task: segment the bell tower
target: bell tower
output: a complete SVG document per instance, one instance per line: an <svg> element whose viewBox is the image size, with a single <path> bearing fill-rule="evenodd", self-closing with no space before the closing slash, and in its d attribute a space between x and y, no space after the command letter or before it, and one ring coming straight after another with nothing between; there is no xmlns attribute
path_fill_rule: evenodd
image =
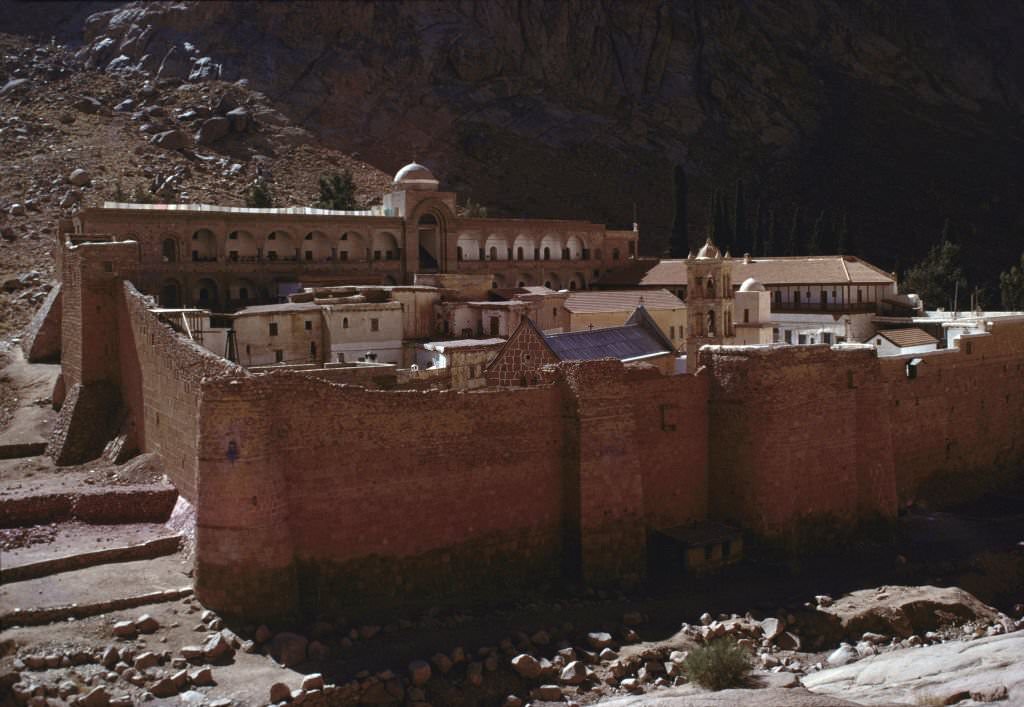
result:
<svg viewBox="0 0 1024 707"><path fill-rule="evenodd" d="M691 252L687 262L687 290L688 334L686 346L688 372L694 373L698 366L698 351L703 344L717 345L726 343L733 335L733 292L731 280L731 260L723 256L709 237L695 257Z"/></svg>

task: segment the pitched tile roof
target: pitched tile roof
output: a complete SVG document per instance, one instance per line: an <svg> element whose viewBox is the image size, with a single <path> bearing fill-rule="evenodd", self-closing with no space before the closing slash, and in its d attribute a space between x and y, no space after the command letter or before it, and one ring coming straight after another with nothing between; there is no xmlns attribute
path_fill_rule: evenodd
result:
<svg viewBox="0 0 1024 707"><path fill-rule="evenodd" d="M574 313L594 313L632 311L641 304L649 310L679 309L685 307L684 302L663 288L658 290L610 290L576 291L570 294L565 303L565 308Z"/></svg>
<svg viewBox="0 0 1024 707"><path fill-rule="evenodd" d="M869 337L868 341L878 336L886 339L900 348L919 346L938 343L937 339L927 332L919 328L904 328L900 329L879 330L874 336Z"/></svg>
<svg viewBox="0 0 1024 707"><path fill-rule="evenodd" d="M739 284L751 276L766 286L830 284L890 284L894 282L891 275L872 265L853 256L808 256L804 257L758 258L746 262L741 258L732 259L732 281ZM640 286L678 286L687 284L687 259L674 260L663 260L649 270L639 281Z"/></svg>
<svg viewBox="0 0 1024 707"><path fill-rule="evenodd" d="M556 356L561 360L594 360L604 358L613 358L625 361L643 357L670 353L674 350L673 346L647 312L643 306L638 306L623 326L554 334L544 334L544 340Z"/></svg>

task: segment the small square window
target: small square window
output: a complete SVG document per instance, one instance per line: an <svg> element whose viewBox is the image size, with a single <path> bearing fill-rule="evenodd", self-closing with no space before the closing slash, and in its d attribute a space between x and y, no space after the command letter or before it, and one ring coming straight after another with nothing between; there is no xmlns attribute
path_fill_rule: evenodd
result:
<svg viewBox="0 0 1024 707"><path fill-rule="evenodd" d="M370 330L375 332L379 330L379 319L375 318L370 318Z"/></svg>
<svg viewBox="0 0 1024 707"><path fill-rule="evenodd" d="M278 336L278 323L269 323L269 336Z"/></svg>
<svg viewBox="0 0 1024 707"><path fill-rule="evenodd" d="M310 320L305 320L305 330L308 330L307 331L312 329L312 321Z"/></svg>

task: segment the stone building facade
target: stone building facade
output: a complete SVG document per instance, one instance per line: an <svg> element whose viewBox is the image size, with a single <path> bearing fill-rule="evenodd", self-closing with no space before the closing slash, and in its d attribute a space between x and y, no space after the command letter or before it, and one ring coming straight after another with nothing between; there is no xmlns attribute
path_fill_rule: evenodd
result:
<svg viewBox="0 0 1024 707"><path fill-rule="evenodd" d="M554 289L583 289L637 255L638 231L614 230L587 221L481 218L456 215L456 193L440 191L438 180L423 166L412 163L398 172L382 207L364 211L341 212L299 207L263 209L184 204L160 205L113 203L83 210L57 234L60 239L136 241L139 252L139 270L134 282L141 291L157 296L163 307L194 306L220 311L282 301L290 293L317 284L413 284L416 273L484 274L494 288L541 285Z"/></svg>

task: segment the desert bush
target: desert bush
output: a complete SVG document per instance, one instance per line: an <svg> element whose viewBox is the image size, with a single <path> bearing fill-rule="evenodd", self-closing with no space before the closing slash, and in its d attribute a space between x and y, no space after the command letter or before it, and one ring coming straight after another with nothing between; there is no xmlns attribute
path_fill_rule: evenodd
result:
<svg viewBox="0 0 1024 707"><path fill-rule="evenodd" d="M747 651L742 648L731 638L722 638L690 651L683 663L683 670L691 681L707 689L719 690L742 685L751 668L750 657Z"/></svg>

